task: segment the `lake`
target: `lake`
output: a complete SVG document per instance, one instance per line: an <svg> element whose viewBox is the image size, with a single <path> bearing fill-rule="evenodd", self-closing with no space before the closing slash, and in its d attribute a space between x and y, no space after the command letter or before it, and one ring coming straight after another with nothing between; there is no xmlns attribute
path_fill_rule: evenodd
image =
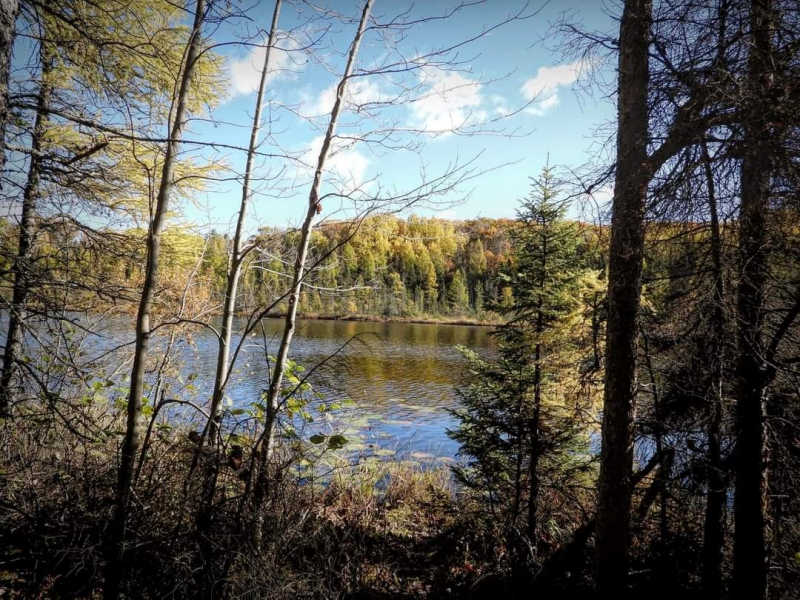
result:
<svg viewBox="0 0 800 600"><path fill-rule="evenodd" d="M289 357L309 371L338 351L336 356L313 373L309 379L315 390L322 394L325 402L350 398L353 404L323 415L312 412L313 422L305 426L302 434L306 439L315 433L343 432L349 441L346 449L363 456L449 462L455 457L459 446L445 435L457 422L447 411L459 405L454 387L462 380L465 360L455 346L462 345L485 355L494 353L489 327L456 325L320 320L299 320ZM182 375L172 383L171 395L185 394L201 405L207 404L215 372L217 345L215 336L204 328L191 328L191 333L176 336L175 355ZM232 407L248 407L268 387L263 345L266 339L269 354L275 355L283 324L280 319L266 319L264 331L250 336L244 345L226 392ZM113 324L106 323L106 336L89 345L95 353L129 336L131 322L116 317ZM157 357L163 350L163 337L152 341L150 354Z"/></svg>

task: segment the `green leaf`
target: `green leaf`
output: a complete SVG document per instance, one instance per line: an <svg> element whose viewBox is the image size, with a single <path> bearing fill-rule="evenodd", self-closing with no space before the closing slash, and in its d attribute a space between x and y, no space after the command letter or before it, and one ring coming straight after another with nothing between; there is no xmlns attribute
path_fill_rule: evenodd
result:
<svg viewBox="0 0 800 600"><path fill-rule="evenodd" d="M325 441L326 437L326 436L319 434L315 434L310 437L310 439L311 443L315 444L319 444Z"/></svg>
<svg viewBox="0 0 800 600"><path fill-rule="evenodd" d="M347 444L348 440L343 435L338 434L328 437L328 448L332 450L337 450L341 448Z"/></svg>

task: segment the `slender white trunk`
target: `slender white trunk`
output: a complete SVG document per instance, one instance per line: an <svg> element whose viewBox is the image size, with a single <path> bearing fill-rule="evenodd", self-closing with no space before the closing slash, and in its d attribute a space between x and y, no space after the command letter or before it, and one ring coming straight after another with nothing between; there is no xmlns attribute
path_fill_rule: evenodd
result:
<svg viewBox="0 0 800 600"><path fill-rule="evenodd" d="M115 511L110 525L108 543L109 563L104 592L104 600L117 600L125 574L124 540L129 508L134 463L139 444L138 420L144 385L144 366L148 343L151 332L150 313L158 275L161 235L173 185L174 163L183 130L189 86L200 49L200 39L205 10L205 0L197 0L193 25L188 44L184 67L177 96L175 100L175 109L169 137L166 147L160 182L147 240L147 258L145 275L136 322L136 337L127 410L127 419L125 435L122 446L117 486Z"/></svg>
<svg viewBox="0 0 800 600"><path fill-rule="evenodd" d="M216 375L210 411L210 418L206 429L213 444L218 427L216 419L228 379L231 366L229 362L233 320L239 280L243 261L246 253L242 251L242 239L247 210L251 194L251 184L253 165L261 124L261 116L264 96L272 49L274 45L282 0L276 0L269 35L257 96L242 188L242 196L235 233L230 253L217 360Z"/></svg>
<svg viewBox="0 0 800 600"><path fill-rule="evenodd" d="M321 208L319 202L319 193L324 166L330 148L344 100L347 83L350 78L374 0L367 0L364 5L358 29L350 48L345 70L337 86L336 98L318 157L312 185L309 193L307 211L302 227L288 300L288 305L283 332L275 362L267 397L267 415L262 443L259 478L255 490L255 498L256 508L262 502L266 492L266 465L272 450L272 435L279 408L280 392L289 349L295 329L297 307L304 277L310 237L313 226L313 219Z"/></svg>

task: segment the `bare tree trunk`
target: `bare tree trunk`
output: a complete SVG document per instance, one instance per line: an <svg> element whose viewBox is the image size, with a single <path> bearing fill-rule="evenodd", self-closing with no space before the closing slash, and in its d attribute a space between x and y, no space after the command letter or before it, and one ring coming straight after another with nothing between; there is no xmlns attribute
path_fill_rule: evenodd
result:
<svg viewBox="0 0 800 600"><path fill-rule="evenodd" d="M515 469L514 492L514 497L512 505L512 517L511 522L514 528L516 528L520 513L520 509L522 496L523 472L523 466L525 451L524 445L525 433L525 425L522 416L524 413L524 393L522 389L518 389L518 396L516 410L518 421L516 446ZM521 382L523 376L521 372L518 376Z"/></svg>
<svg viewBox="0 0 800 600"><path fill-rule="evenodd" d="M650 0L628 0L625 4L620 27L619 54L617 156L609 264L608 309L602 443L597 522L597 571L599 588L604 595L617 598L625 594L630 536L631 486L633 451L633 420L636 391L637 321L639 315L644 238L644 210L649 178L647 149L648 135L648 85L649 79L648 48L652 6Z"/></svg>
<svg viewBox="0 0 800 600"><path fill-rule="evenodd" d="M229 359L234 311L242 263L246 253L242 253L242 239L247 210L251 194L251 184L253 165L261 124L261 117L265 87L270 64L271 51L274 45L281 5L281 0L276 0L269 35L257 96L242 188L242 196L235 233L230 253L217 360L216 375L210 411L211 418L206 428L212 444L217 432L217 424L216 417L220 407L230 371Z"/></svg>
<svg viewBox="0 0 800 600"><path fill-rule="evenodd" d="M48 78L50 70L50 59L45 57L44 46L41 50L41 81L37 102L37 108L31 142L30 163L26 182L23 192L19 226L17 251L12 268L14 279L12 298L9 308L8 330L4 350L2 370L0 374L0 417L9 416L16 397L18 383L13 380L21 348L23 332L26 316L25 306L31 286L32 257L31 253L34 234L34 218L39 191L42 157L42 142L47 128L48 116L48 107L52 90Z"/></svg>
<svg viewBox="0 0 800 600"><path fill-rule="evenodd" d="M0 0L0 171L5 163L5 128L8 112L8 82L15 31L15 23L19 8L19 0Z"/></svg>
<svg viewBox="0 0 800 600"><path fill-rule="evenodd" d="M763 325L763 301L767 267L767 245L766 222L772 166L768 119L769 110L765 110L763 99L768 97L771 70L772 30L775 9L771 0L751 0L750 22L752 39L748 64L747 109L744 126L743 154L741 169L741 205L739 219L739 280L737 292L738 342L736 369L736 439L735 460L736 482L734 507L735 519L733 594L735 598L757 600L767 598L766 544L765 533L766 475L764 423L767 378L763 361L762 329Z"/></svg>
<svg viewBox="0 0 800 600"><path fill-rule="evenodd" d="M704 525L703 564L703 587L708 598L718 598L721 592L721 568L724 533L723 511L726 493L721 454L721 434L723 407L724 330L725 326L723 302L725 295L722 259L722 243L711 159L705 142L702 148L711 225L711 246L713 277L713 304L710 346L712 366L711 381L709 386L707 435L708 447L707 454L708 486Z"/></svg>
<svg viewBox="0 0 800 600"><path fill-rule="evenodd" d="M144 366L150 333L150 312L158 275L161 235L173 185L173 171L175 158L183 131L189 86L200 49L201 33L205 10L205 0L196 0L193 26L188 43L183 71L175 104L173 119L166 148L158 193L147 238L147 258L145 275L136 322L136 337L127 410L126 432L122 445L117 485L115 510L108 533L108 568L103 596L107 600L117 600L126 571L125 556L125 530L128 517L134 464L139 444L138 420L143 389Z"/></svg>
<svg viewBox="0 0 800 600"><path fill-rule="evenodd" d="M273 443L273 429L278 415L280 394L284 371L292 338L295 330L297 306L299 302L314 217L321 210L319 196L322 175L343 103L346 87L354 66L358 51L374 0L366 0L363 9L357 32L350 47L345 70L337 86L336 99L332 110L327 129L320 151L308 200L307 212L301 228L301 234L298 245L283 332L274 366L267 397L267 415L260 453L260 467L254 493L254 505L258 511L266 495L268 476L266 470ZM260 538L260 525L257 525L255 533L256 539Z"/></svg>
<svg viewBox="0 0 800 600"><path fill-rule="evenodd" d="M240 207L229 259L221 328L219 336L216 374L208 421L197 446L194 463L199 459L207 435L210 446L216 444L219 430L219 412L232 365L229 361L235 306L242 264L248 250L242 250L242 241L247 210L251 194L251 183L254 159L258 143L264 95L272 50L275 41L282 0L276 0L256 99L256 103L247 155ZM213 598L219 576L214 572L209 541L204 534L210 520L219 469L219 461L209 461L203 477L203 490L197 517L197 525L201 558L203 562L200 566L205 576L204 597ZM194 471L195 463L190 471Z"/></svg>
<svg viewBox="0 0 800 600"><path fill-rule="evenodd" d="M542 399L542 371L541 367L542 353L542 345L540 340L544 330L544 321L543 302L540 296L538 301L536 326L535 330L537 341L534 350L534 386L533 413L528 424L530 439L529 487L528 526L528 535L531 546L536 550L538 546L536 536L537 530L539 487L539 474L538 465L541 454L540 441L540 430ZM544 290L548 264L548 254L547 235L542 234L541 262L540 290Z"/></svg>

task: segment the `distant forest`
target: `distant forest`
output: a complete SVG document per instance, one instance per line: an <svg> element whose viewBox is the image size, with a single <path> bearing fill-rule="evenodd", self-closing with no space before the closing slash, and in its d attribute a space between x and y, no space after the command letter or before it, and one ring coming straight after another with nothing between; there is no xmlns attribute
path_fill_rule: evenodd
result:
<svg viewBox="0 0 800 600"><path fill-rule="evenodd" d="M497 309L513 304L511 277L516 269L510 233L519 223L506 219L480 219L461 221L431 218L378 215L356 222L325 222L313 230L309 244L310 262L321 260L300 295L299 312L312 316L463 317L490 321L498 319ZM70 297L75 309L116 307L124 309L127 300L133 303L145 273L144 232L138 229L112 233L118 253L94 251L91 235L66 223L48 229L38 242L41 262L59 263L60 273L50 273L50 277L73 277L95 291ZM197 310L218 310L224 299L231 238L216 232L201 235L184 228L171 227L163 231L162 246L166 286L156 301L162 311L173 310L181 300ZM299 231L263 227L252 240L259 250L251 254L243 270L236 310L241 313L268 303L285 284L293 266L288 259L296 247ZM602 267L601 228L582 224L579 229L581 257L596 268ZM0 265L7 267L17 248L8 246L18 239L14 225L0 219L0 239L4 245ZM72 257L67 262L55 260L68 254ZM275 314L285 309L285 303L275 307Z"/></svg>

